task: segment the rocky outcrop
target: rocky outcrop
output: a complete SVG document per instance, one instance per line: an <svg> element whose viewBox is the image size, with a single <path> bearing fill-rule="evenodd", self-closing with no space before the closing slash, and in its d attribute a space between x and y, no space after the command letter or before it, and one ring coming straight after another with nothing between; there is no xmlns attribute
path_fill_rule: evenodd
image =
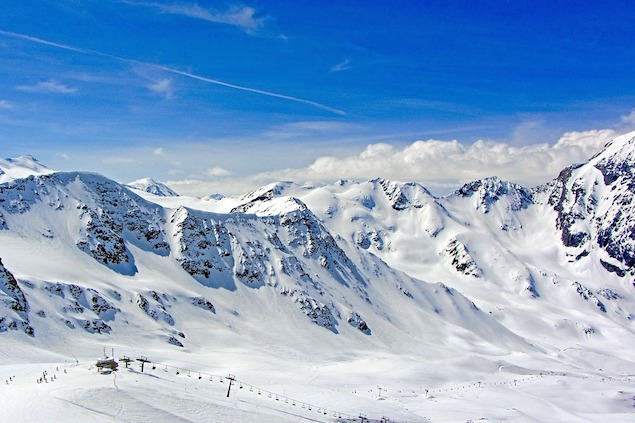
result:
<svg viewBox="0 0 635 423"><path fill-rule="evenodd" d="M8 330L20 330L29 335L34 335L34 330L30 324L28 316L29 304L24 293L13 274L8 270L4 266L0 258L0 304L4 305L0 309L0 332L4 332ZM10 312L3 316L5 310Z"/></svg>
<svg viewBox="0 0 635 423"><path fill-rule="evenodd" d="M501 180L496 177L489 177L484 179L471 182L462 187L452 195L463 197L475 197L475 208L485 213L489 212L493 205L505 199L504 209L507 211L518 211L528 206L533 203L532 192L517 184Z"/></svg>
<svg viewBox="0 0 635 423"><path fill-rule="evenodd" d="M445 255L448 258L452 267L459 273L476 278L481 277L482 271L478 266L463 243L454 238L448 244L441 254Z"/></svg>

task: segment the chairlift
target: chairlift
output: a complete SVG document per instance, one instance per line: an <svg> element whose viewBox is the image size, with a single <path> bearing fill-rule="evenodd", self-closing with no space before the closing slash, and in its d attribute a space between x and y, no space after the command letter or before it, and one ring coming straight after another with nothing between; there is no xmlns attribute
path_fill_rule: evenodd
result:
<svg viewBox="0 0 635 423"><path fill-rule="evenodd" d="M176 375L179 375L180 373L178 367L176 370Z"/></svg>
<svg viewBox="0 0 635 423"><path fill-rule="evenodd" d="M288 404L288 398L285 398L285 403Z"/></svg>
<svg viewBox="0 0 635 423"><path fill-rule="evenodd" d="M198 380L199 378L199 380L202 379L201 373L199 372Z"/></svg>
<svg viewBox="0 0 635 423"><path fill-rule="evenodd" d="M190 371L187 372L187 377L191 377Z"/></svg>
<svg viewBox="0 0 635 423"><path fill-rule="evenodd" d="M220 383L223 383L223 378L221 375L220 379Z"/></svg>
<svg viewBox="0 0 635 423"><path fill-rule="evenodd" d="M253 388L254 387L250 386L249 391L252 392L253 392Z"/></svg>
<svg viewBox="0 0 635 423"><path fill-rule="evenodd" d="M164 369L164 372L168 372L168 369L167 364Z"/></svg>
<svg viewBox="0 0 635 423"><path fill-rule="evenodd" d="M261 395L261 392L259 388L258 393L258 395Z"/></svg>
<svg viewBox="0 0 635 423"><path fill-rule="evenodd" d="M272 398L272 396L270 392L268 395L268 398Z"/></svg>
<svg viewBox="0 0 635 423"><path fill-rule="evenodd" d="M153 362L152 369L153 370L157 369L156 368L156 366Z"/></svg>
<svg viewBox="0 0 635 423"><path fill-rule="evenodd" d="M276 395L276 401L279 401L278 395Z"/></svg>
<svg viewBox="0 0 635 423"><path fill-rule="evenodd" d="M213 381L213 378L211 374L209 377L209 380L210 382Z"/></svg>
<svg viewBox="0 0 635 423"><path fill-rule="evenodd" d="M243 386L242 381L239 386L239 389L243 389Z"/></svg>

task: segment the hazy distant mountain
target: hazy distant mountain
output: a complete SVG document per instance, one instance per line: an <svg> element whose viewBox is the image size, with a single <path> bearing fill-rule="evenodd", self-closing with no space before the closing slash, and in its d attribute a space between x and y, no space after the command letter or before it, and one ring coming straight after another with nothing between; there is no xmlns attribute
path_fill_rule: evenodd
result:
<svg viewBox="0 0 635 423"><path fill-rule="evenodd" d="M29 155L24 155L14 159L9 158L5 159L0 159L0 184L14 179L27 177L31 175L43 175L52 173L55 171L48 168L37 161L36 159Z"/></svg>
<svg viewBox="0 0 635 423"><path fill-rule="evenodd" d="M170 197L175 197L179 195L171 189L165 184L161 182L156 181L151 178L144 178L128 183L127 185L128 187L139 190L159 196Z"/></svg>

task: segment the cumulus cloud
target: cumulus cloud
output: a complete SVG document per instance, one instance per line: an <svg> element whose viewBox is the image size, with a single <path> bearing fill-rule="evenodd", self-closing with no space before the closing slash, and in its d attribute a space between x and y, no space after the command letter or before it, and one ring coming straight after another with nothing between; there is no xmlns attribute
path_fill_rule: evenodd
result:
<svg viewBox="0 0 635 423"><path fill-rule="evenodd" d="M542 143L515 147L512 143L485 141L481 140L470 144L463 144L456 140L420 140L404 146L397 146L386 143L372 143L356 153L340 156L321 156L305 167L262 172L250 175L225 173L225 169L217 167L207 170L207 178L201 177L169 181L170 187L183 194L200 196L221 193L225 195L240 195L272 181L289 180L302 184L307 183L316 185L333 182L340 179L367 180L379 177L401 181L413 181L421 183L437 195L446 195L469 181L491 176L496 176L522 185L529 188L554 179L562 169L572 164L585 162L619 133L611 129L564 133L554 144Z"/></svg>
<svg viewBox="0 0 635 423"><path fill-rule="evenodd" d="M17 90L26 92L39 93L48 93L69 94L73 94L77 92L77 89L58 82L58 81L52 79L47 81L41 81L34 85L21 85L16 87Z"/></svg>
<svg viewBox="0 0 635 423"><path fill-rule="evenodd" d="M179 3L165 4L154 2L130 1L124 1L124 3L135 6L142 6L157 9L160 13L185 16L210 22L234 26L249 34L255 34L259 32L265 24L266 18L256 16L256 9L245 6L233 6L224 11L220 11L204 8L196 4L189 4Z"/></svg>
<svg viewBox="0 0 635 423"><path fill-rule="evenodd" d="M340 179L365 180L380 176L390 179L405 181L418 181L432 189L437 188L441 190L458 186L466 182L493 175L530 187L551 180L564 168L574 163L586 161L617 134L612 130L594 130L590 131L565 133L553 146L545 143L518 147L508 143L479 140L467 146L455 140L446 141L440 140L417 141L403 147L398 147L384 143L370 144L357 154L344 157L325 156L319 157L306 168L284 170L262 173L253 178L264 182L268 180L319 181L334 181Z"/></svg>
<svg viewBox="0 0 635 423"><path fill-rule="evenodd" d="M158 147L153 150L153 154L157 156L163 156L164 154L164 148L162 147Z"/></svg>

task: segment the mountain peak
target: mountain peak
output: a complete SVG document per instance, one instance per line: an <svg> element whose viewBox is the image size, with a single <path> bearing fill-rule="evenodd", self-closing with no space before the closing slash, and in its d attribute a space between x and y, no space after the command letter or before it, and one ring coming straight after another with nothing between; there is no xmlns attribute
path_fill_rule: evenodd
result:
<svg viewBox="0 0 635 423"><path fill-rule="evenodd" d="M157 181L152 178L147 177L128 183L127 187L153 194L158 196L167 197L175 197L180 196L165 184Z"/></svg>
<svg viewBox="0 0 635 423"><path fill-rule="evenodd" d="M525 207L533 201L531 191L515 183L502 180L495 176L493 176L471 182L466 184L458 190L454 192L451 196L464 197L470 197L474 195L477 200L476 208L482 210L486 214L490 209L490 207L504 197L508 198L510 202L509 206L510 210L516 211Z"/></svg>
<svg viewBox="0 0 635 423"><path fill-rule="evenodd" d="M0 159L0 183L8 182L15 179L24 178L33 175L43 175L53 173L56 171L49 168L40 163L37 159L30 155L22 155L16 158L12 158Z"/></svg>

